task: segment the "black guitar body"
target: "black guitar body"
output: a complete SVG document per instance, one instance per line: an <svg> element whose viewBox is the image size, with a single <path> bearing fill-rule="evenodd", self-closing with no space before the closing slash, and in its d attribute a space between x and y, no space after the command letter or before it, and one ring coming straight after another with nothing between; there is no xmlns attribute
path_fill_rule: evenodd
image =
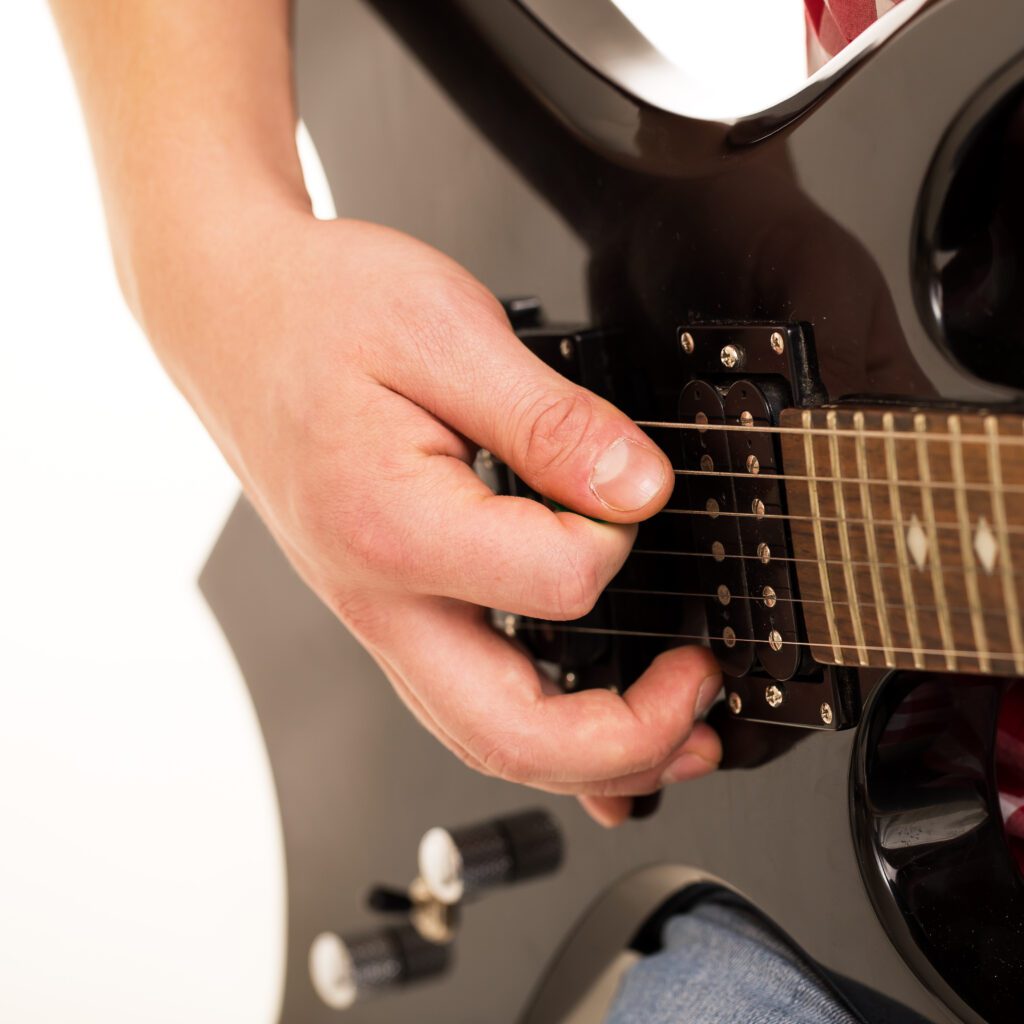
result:
<svg viewBox="0 0 1024 1024"><path fill-rule="evenodd" d="M299 6L300 103L334 187L339 214L380 221L413 233L459 259L501 297L536 296L559 329L534 325L523 332L539 349L568 336L575 361L565 368L643 421L677 421L682 390L694 376L680 334L690 329L699 349L720 325L748 324L752 346L780 330L809 357L784 374L790 402L859 397L911 404L1013 405L1024 395L1024 172L1021 108L1024 78L1024 11L1019 0L948 0L931 5L853 65L773 110L728 124L690 119L632 90L597 42L573 53L572 18L544 14L589 6L495 0L433 0L429 2L308 0ZM237 507L201 581L242 667L266 740L279 797L288 874L288 960L281 1020L293 1024L335 1019L310 987L305 958L316 933L372 925L360 896L374 882L408 883L417 839L432 824L454 825L526 806L547 806L566 830L567 864L557 876L482 902L467 912L450 975L347 1010L350 1021L512 1022L522 1018L546 965L599 892L640 866L664 862L725 881L760 907L821 963L914 1008L932 1022L1018 1022L1024 1014L1024 885L1007 848L996 803L992 750L1003 678L796 670L781 714L765 704L766 676L755 673L731 686L744 711L716 710L726 744L726 771L666 793L657 815L608 834L591 824L573 803L473 775L419 729L361 648L298 582L247 504ZM665 639L613 639L567 651L602 684L640 671ZM908 737L897 710L930 682L931 716ZM665 557L656 568L661 589L694 590L687 569ZM590 0L590 27L616 25L610 6ZM675 633L686 633L687 612L676 610ZM651 431L667 451L680 440Z"/></svg>

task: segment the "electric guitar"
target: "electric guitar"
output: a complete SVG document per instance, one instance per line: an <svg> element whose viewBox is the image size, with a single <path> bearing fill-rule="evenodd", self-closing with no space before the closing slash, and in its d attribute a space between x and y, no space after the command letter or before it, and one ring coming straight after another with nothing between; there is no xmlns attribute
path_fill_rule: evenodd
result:
<svg viewBox="0 0 1024 1024"><path fill-rule="evenodd" d="M438 0L345 2L299 6L299 99L344 213L395 225L441 247L504 296L537 296L506 305L514 327L539 356L628 412L673 459L678 485L666 510L642 526L633 554L591 614L574 623L547 623L494 611L494 624L556 670L566 688L627 685L667 645L708 642L728 674L725 701L712 714L727 750L723 772L666 793L657 814L605 835L569 802L470 774L411 721L360 647L299 584L248 506L238 506L201 580L239 660L264 730L278 787L289 876L289 955L282 1022L336 1020L310 985L306 954L320 931L374 926L359 897L370 882L409 880L417 837L426 830L539 804L556 816L567 839L562 872L466 910L453 966L442 978L351 1007L343 1020L501 1022L547 1019L537 1006L571 1006L537 978L597 893L646 864L676 865L635 879L713 879L742 893L820 961L939 1022L1018 1022L1024 1013L1024 882L1000 805L998 723L1024 664L1024 13L1018 0L958 0L912 5L776 106L726 117L695 116L676 70L607 0ZM542 500L485 452L477 464L498 489ZM658 903L649 886L636 906Z"/></svg>

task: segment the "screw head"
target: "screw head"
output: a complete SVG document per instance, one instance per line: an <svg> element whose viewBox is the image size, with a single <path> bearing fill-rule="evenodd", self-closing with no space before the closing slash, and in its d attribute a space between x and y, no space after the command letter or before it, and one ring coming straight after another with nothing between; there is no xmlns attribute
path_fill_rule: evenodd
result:
<svg viewBox="0 0 1024 1024"><path fill-rule="evenodd" d="M773 651L777 652L781 650L783 646L783 639L780 632L777 630L771 630L768 636L769 645Z"/></svg>
<svg viewBox="0 0 1024 1024"><path fill-rule="evenodd" d="M742 426L747 427L752 426L753 422L753 416L748 410L741 411L739 419Z"/></svg>
<svg viewBox="0 0 1024 1024"><path fill-rule="evenodd" d="M834 717L830 703L824 702L820 705L820 715L822 722L826 725L831 725Z"/></svg>
<svg viewBox="0 0 1024 1024"><path fill-rule="evenodd" d="M782 688L776 684L769 684L765 690L765 699L768 705L772 708L778 708L783 702L785 698Z"/></svg>
<svg viewBox="0 0 1024 1024"><path fill-rule="evenodd" d="M764 542L760 542L757 547L757 555L762 564L769 564L771 557L771 551L769 545Z"/></svg>
<svg viewBox="0 0 1024 1024"><path fill-rule="evenodd" d="M777 331L771 334L770 341L770 345L773 352L778 355L783 355L785 348L785 340L783 334Z"/></svg>
<svg viewBox="0 0 1024 1024"><path fill-rule="evenodd" d="M736 644L737 640L735 632L733 628L727 625L723 630L722 635L722 639L726 647L733 648Z"/></svg>
<svg viewBox="0 0 1024 1024"><path fill-rule="evenodd" d="M753 475L759 474L760 470L760 466L759 461L756 455L750 454L747 458L745 463L747 471Z"/></svg>
<svg viewBox="0 0 1024 1024"><path fill-rule="evenodd" d="M566 671L563 676L563 684L566 690L574 690L578 682L578 678L576 673L572 671Z"/></svg>
<svg viewBox="0 0 1024 1024"><path fill-rule="evenodd" d="M754 498L751 504L751 509L755 516L762 518L765 514L765 506L763 501L758 498Z"/></svg>
<svg viewBox="0 0 1024 1024"><path fill-rule="evenodd" d="M694 415L694 420L698 427L698 433L706 433L706 427L708 423L708 417L703 411L699 411Z"/></svg>
<svg viewBox="0 0 1024 1024"><path fill-rule="evenodd" d="M690 355L694 352L695 344L693 336L688 332L683 332L680 336L680 345L684 354Z"/></svg>
<svg viewBox="0 0 1024 1024"><path fill-rule="evenodd" d="M719 541L713 541L711 548L711 552L716 562L722 562L725 558L725 549L723 544Z"/></svg>
<svg viewBox="0 0 1024 1024"><path fill-rule="evenodd" d="M706 503L706 511L712 519L717 518L720 513L720 506L716 499L712 498L709 498Z"/></svg>
<svg viewBox="0 0 1024 1024"><path fill-rule="evenodd" d="M741 363L743 354L741 348L732 344L728 344L721 349L720 358L722 365L729 369L735 368Z"/></svg>
<svg viewBox="0 0 1024 1024"><path fill-rule="evenodd" d="M569 338L563 338L560 343L559 348L560 353L564 360L569 360L573 357L574 351L574 346L573 341Z"/></svg>
<svg viewBox="0 0 1024 1024"><path fill-rule="evenodd" d="M710 455L706 454L700 458L700 469L705 472L710 472L714 471L714 463L713 459Z"/></svg>
<svg viewBox="0 0 1024 1024"><path fill-rule="evenodd" d="M740 696L737 692L733 691L728 694L727 703L731 712L738 715L742 709L742 700Z"/></svg>
<svg viewBox="0 0 1024 1024"><path fill-rule="evenodd" d="M518 617L513 614L506 614L502 621L502 630L507 637L512 638L516 636L518 628Z"/></svg>
<svg viewBox="0 0 1024 1024"><path fill-rule="evenodd" d="M766 607L771 608L775 606L777 602L777 594L771 586L764 586L762 590L762 597Z"/></svg>
<svg viewBox="0 0 1024 1024"><path fill-rule="evenodd" d="M717 587L717 599L722 606L727 606L731 600L731 593L727 585L722 584Z"/></svg>

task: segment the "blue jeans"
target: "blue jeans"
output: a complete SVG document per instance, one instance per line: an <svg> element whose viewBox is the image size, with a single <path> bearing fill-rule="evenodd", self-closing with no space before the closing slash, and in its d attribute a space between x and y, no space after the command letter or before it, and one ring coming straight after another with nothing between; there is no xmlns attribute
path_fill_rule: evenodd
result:
<svg viewBox="0 0 1024 1024"><path fill-rule="evenodd" d="M625 976L605 1024L862 1024L809 963L746 909L727 903L706 901L667 921L662 936L663 948L635 964Z"/></svg>

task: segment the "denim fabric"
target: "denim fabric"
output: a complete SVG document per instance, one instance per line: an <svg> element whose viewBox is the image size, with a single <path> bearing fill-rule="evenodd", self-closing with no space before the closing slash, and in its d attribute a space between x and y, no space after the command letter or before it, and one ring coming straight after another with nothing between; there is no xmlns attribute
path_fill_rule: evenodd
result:
<svg viewBox="0 0 1024 1024"><path fill-rule="evenodd" d="M663 949L637 963L626 974L605 1024L858 1024L854 1016L790 948L761 925L754 916L735 906L710 901L701 903L688 912L669 919L663 932Z"/></svg>

